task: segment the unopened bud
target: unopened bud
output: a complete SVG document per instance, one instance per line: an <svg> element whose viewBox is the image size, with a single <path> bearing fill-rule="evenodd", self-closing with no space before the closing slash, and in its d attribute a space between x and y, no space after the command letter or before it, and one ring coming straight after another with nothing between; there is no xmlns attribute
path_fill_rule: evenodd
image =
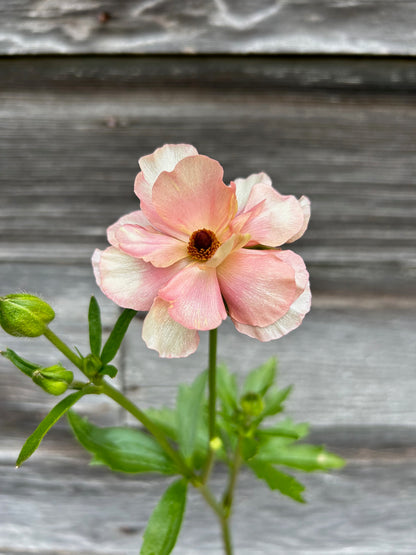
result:
<svg viewBox="0 0 416 555"><path fill-rule="evenodd" d="M48 324L55 318L55 313L48 303L33 295L24 293L26 294L11 294L0 298L0 324L6 332L13 336L28 337L36 337L44 334Z"/></svg>
<svg viewBox="0 0 416 555"><path fill-rule="evenodd" d="M102 362L96 355L90 354L83 359L83 367L85 375L89 377L89 378L93 378L97 376L102 367Z"/></svg>
<svg viewBox="0 0 416 555"><path fill-rule="evenodd" d="M33 382L40 386L46 392L53 395L60 395L66 391L69 384L71 384L73 380L73 373L59 364L47 368L43 368L33 371L32 378Z"/></svg>
<svg viewBox="0 0 416 555"><path fill-rule="evenodd" d="M243 412L247 415L252 417L256 417L260 415L264 409L264 404L263 400L259 394L255 393L249 392L242 397L240 402Z"/></svg>

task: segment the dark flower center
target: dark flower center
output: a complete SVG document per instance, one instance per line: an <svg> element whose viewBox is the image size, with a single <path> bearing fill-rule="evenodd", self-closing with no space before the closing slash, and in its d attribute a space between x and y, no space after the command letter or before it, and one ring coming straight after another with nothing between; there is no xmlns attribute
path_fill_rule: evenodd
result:
<svg viewBox="0 0 416 555"><path fill-rule="evenodd" d="M205 261L212 257L220 245L220 244L214 232L205 228L196 231L191 235L187 249L189 256L196 260Z"/></svg>

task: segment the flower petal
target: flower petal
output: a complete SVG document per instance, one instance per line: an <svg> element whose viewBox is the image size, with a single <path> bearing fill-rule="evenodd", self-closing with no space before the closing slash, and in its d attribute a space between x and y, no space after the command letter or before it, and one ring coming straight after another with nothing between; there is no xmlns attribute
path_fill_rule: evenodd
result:
<svg viewBox="0 0 416 555"><path fill-rule="evenodd" d="M143 323L142 336L148 348L156 350L161 357L172 358L185 357L196 351L199 343L199 333L195 330L186 328L171 318L168 311L169 303L157 297L154 301L152 306Z"/></svg>
<svg viewBox="0 0 416 555"><path fill-rule="evenodd" d="M113 224L107 229L107 237L110 244L115 247L119 247L119 243L116 237L117 232L121 226L128 224L136 225L144 227L148 227L149 223L146 217L142 211L139 210L125 215L120 218Z"/></svg>
<svg viewBox="0 0 416 555"><path fill-rule="evenodd" d="M162 220L177 232L175 236L186 241L194 231L205 228L211 230L219 237L237 211L237 203L234 188L226 186L222 181L223 170L218 162L202 155L186 157L178 163L172 172L163 172L158 178L153 186L152 197L153 205Z"/></svg>
<svg viewBox="0 0 416 555"><path fill-rule="evenodd" d="M263 327L271 324L286 313L296 297L297 289L295 279L295 271L291 266L278 258L278 251L259 251L244 249L240 249L229 256L217 269L219 284L231 317L239 322L253 326L259 326Z"/></svg>
<svg viewBox="0 0 416 555"><path fill-rule="evenodd" d="M293 303L286 314L271 325L264 327L249 326L238 322L234 320L235 327L240 332L258 340L265 342L279 338L296 329L302 322L305 315L309 312L311 303L311 294L309 284L307 284L306 288L300 296Z"/></svg>
<svg viewBox="0 0 416 555"><path fill-rule="evenodd" d="M211 268L197 264L189 264L174 277L164 288L159 291L159 297L170 303L169 313L174 320L187 328L202 330L210 330L218 327L227 315L221 295L215 268Z"/></svg>
<svg viewBox="0 0 416 555"><path fill-rule="evenodd" d="M141 258L157 267L167 267L187 257L187 244L168 235L160 233L154 230L132 225L124 225L117 230L116 239L118 242L118 247L124 252L135 257Z"/></svg>
<svg viewBox="0 0 416 555"><path fill-rule="evenodd" d="M144 311L149 310L160 288L164 286L179 270L178 264L167 268L156 268L150 264L139 259L132 257L113 247L109 247L104 251L95 250L92 260L97 282L103 293L121 307Z"/></svg>
<svg viewBox="0 0 416 555"><path fill-rule="evenodd" d="M295 241L301 237L305 232L308 226L311 214L311 210L310 206L311 204L309 198L303 195L298 201L302 210L304 217L303 223L301 228L296 234L286 241L287 243L291 243Z"/></svg>
<svg viewBox="0 0 416 555"><path fill-rule="evenodd" d="M192 145L184 144L167 144L157 149L151 154L140 158L139 163L142 170L136 177L134 187L135 194L139 197L141 208L153 225L161 231L170 232L170 227L160 219L152 204L152 191L154 183L160 174L165 171L171 172L180 160L189 156L194 156L198 154L197 150Z"/></svg>
<svg viewBox="0 0 416 555"><path fill-rule="evenodd" d="M252 189L255 185L259 183L263 183L267 185L272 186L272 182L270 178L266 173L263 172L258 174L252 174L246 178L237 178L234 182L236 186L236 193L238 204L238 213L244 211Z"/></svg>
<svg viewBox="0 0 416 555"><path fill-rule="evenodd" d="M246 225L240 231L251 234L251 244L256 243L268 246L274 247L282 245L288 240L300 232L305 220L302 208L297 199L293 196L282 196L269 185L264 183L257 183L252 189L246 205L244 211L247 211L259 204L260 202L264 202L263 208L259 214L248 221Z"/></svg>

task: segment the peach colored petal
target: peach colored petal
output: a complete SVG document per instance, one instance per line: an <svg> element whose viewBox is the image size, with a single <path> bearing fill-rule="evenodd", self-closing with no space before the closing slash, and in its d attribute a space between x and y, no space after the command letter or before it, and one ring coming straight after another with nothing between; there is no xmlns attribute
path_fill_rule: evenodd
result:
<svg viewBox="0 0 416 555"><path fill-rule="evenodd" d="M151 263L157 267L167 267L187 257L187 244L168 235L160 233L156 231L133 225L124 225L117 230L116 235L119 249L131 256L137 257Z"/></svg>
<svg viewBox="0 0 416 555"><path fill-rule="evenodd" d="M160 288L164 286L178 271L178 265L167 268L157 268L139 259L132 257L113 247L109 247L104 251L95 250L93 257L93 262L97 283L105 295L121 307L144 311L149 310Z"/></svg>
<svg viewBox="0 0 416 555"><path fill-rule="evenodd" d="M266 173L262 172L263 173L253 174L246 178L237 178L234 182L236 186L236 193L238 204L238 213L244 210L246 206L252 189L256 184L261 183L272 187L272 182L270 178Z"/></svg>
<svg viewBox="0 0 416 555"><path fill-rule="evenodd" d="M276 251L260 251L245 249L240 249L229 256L217 269L218 280L231 317L239 322L253 326L259 326L263 327L271 324L286 313L296 296L295 270L276 256Z"/></svg>
<svg viewBox="0 0 416 555"><path fill-rule="evenodd" d="M186 240L194 231L205 228L211 230L219 236L236 213L237 205L234 189L225 185L222 180L223 170L219 163L205 156L199 155L185 158L180 161L172 172L162 172L154 184L152 194L153 205L161 219L176 231L176 237Z"/></svg>
<svg viewBox="0 0 416 555"><path fill-rule="evenodd" d="M293 196L284 196L280 194L267 184L261 183L257 183L252 189L244 210L249 210L261 202L264 202L263 208L258 216L253 217L240 231L250 233L252 242L268 246L274 247L282 245L289 239L299 232L304 223L304 214L298 200Z"/></svg>
<svg viewBox="0 0 416 555"><path fill-rule="evenodd" d="M119 247L118 241L116 238L116 234L120 227L124 225L129 224L138 225L144 227L149 227L149 221L141 210L139 210L125 215L118 219L115 223L108 227L107 232L107 237L110 244L115 247Z"/></svg>
<svg viewBox="0 0 416 555"><path fill-rule="evenodd" d="M305 232L308 226L311 214L311 209L310 205L311 205L309 198L303 195L298 201L302 210L304 217L302 226L298 232L293 236L287 240L287 243L291 243L295 241L301 237Z"/></svg>
<svg viewBox="0 0 416 555"><path fill-rule="evenodd" d="M197 150L192 145L184 144L167 144L157 149L151 154L140 158L139 163L142 170L136 177L134 187L135 194L139 197L141 208L153 225L161 231L171 232L170 226L165 222L161 221L152 204L152 190L154 183L160 174L165 171L171 172L180 160L189 156L194 156L198 154Z"/></svg>
<svg viewBox="0 0 416 555"><path fill-rule="evenodd" d="M276 255L279 259L288 264L294 269L295 273L295 277L296 283L298 290L298 294L302 293L309 281L309 274L306 268L303 258L290 250L279 250L281 251L276 251Z"/></svg>
<svg viewBox="0 0 416 555"><path fill-rule="evenodd" d="M293 303L289 308L288 312L271 325L264 327L248 326L233 320L235 326L238 331L251 337L264 342L277 339L296 329L302 322L305 315L309 312L311 304L311 294L309 284L307 284L303 292Z"/></svg>
<svg viewBox="0 0 416 555"><path fill-rule="evenodd" d="M170 303L169 312L170 316L176 321L187 328L202 330L210 330L218 327L227 316L222 299L215 268L210 268L200 264L189 264L174 277L164 288L159 291L159 297Z"/></svg>
<svg viewBox="0 0 416 555"><path fill-rule="evenodd" d="M169 303L157 297L154 301L152 306L143 323L142 337L148 348L156 350L161 357L170 358L186 357L196 351L199 343L199 335L196 330L186 328L171 318L168 311Z"/></svg>

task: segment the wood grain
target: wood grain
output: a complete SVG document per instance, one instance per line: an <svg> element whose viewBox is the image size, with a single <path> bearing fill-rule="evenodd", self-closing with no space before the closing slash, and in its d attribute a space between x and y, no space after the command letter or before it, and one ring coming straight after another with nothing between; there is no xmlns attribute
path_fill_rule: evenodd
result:
<svg viewBox="0 0 416 555"><path fill-rule="evenodd" d="M178 3L165 0L125 0L118 2L107 0L9 0L0 6L0 54L16 54L133 53L231 53L235 54L258 53L337 54L416 55L416 42L412 39L416 16L415 2L406 0L313 0L259 0L255 2L232 0L196 0Z"/></svg>
<svg viewBox="0 0 416 555"><path fill-rule="evenodd" d="M415 466L412 461L398 459L388 462L375 459L370 462L356 460L340 472L324 475L306 475L301 477L307 488L307 505L300 505L277 494L272 494L244 470L240 478L237 503L232 525L236 552L240 555L288 553L292 555L337 555L342 552L355 555L408 554L416 551L416 537L414 529ZM70 452L54 460L53 453L49 453L49 460L40 460L17 471L9 466L1 465L0 482L1 519L0 524L0 550L3 555L37 553L44 555L91 555L95 554L132 555L137 553L148 516L168 483L153 477L132 477L110 474L107 470L86 466L84 455L75 444ZM194 555L205 553L218 555L222 553L217 523L193 489L189 497L184 525L173 554ZM218 470L213 479L214 491L221 491L224 478L224 470Z"/></svg>
<svg viewBox="0 0 416 555"><path fill-rule="evenodd" d="M124 86L118 87L118 59L109 60L104 74L94 68L94 58L70 63L70 71L48 69L49 60L38 61L39 83L43 74L48 76L42 86L30 87L30 74L23 79L20 65L4 64L8 78L0 95L1 157L0 256L1 260L87 264L95 247L105 247L105 228L123 214L139 207L132 188L138 158L165 142L191 142L203 153L222 161L226 180L263 170L270 174L276 187L283 193L308 194L312 201L313 215L308 233L292 247L308 262L314 290L346 294L350 292L414 295L416 288L415 228L416 194L416 163L414 135L416 113L413 96L409 91L415 80L414 64L402 66L401 83L387 93L380 87L383 63L373 72L368 90L365 79L352 88L347 75L365 76L365 67L350 62L350 71L338 72L338 90L328 90L329 69L308 88L305 75L301 86L293 90L302 68L296 67L289 90L276 86L288 72L287 60L281 66L279 60L240 67L245 86L236 88L234 78L215 88L210 77L203 78L204 66L182 64L181 60L165 75L162 70L171 63L165 60L156 72L138 59L125 66ZM320 72L321 63L303 62L310 75ZM248 77L250 67L257 67L253 77ZM79 64L81 76L75 76ZM390 83L395 79L391 68Z"/></svg>

